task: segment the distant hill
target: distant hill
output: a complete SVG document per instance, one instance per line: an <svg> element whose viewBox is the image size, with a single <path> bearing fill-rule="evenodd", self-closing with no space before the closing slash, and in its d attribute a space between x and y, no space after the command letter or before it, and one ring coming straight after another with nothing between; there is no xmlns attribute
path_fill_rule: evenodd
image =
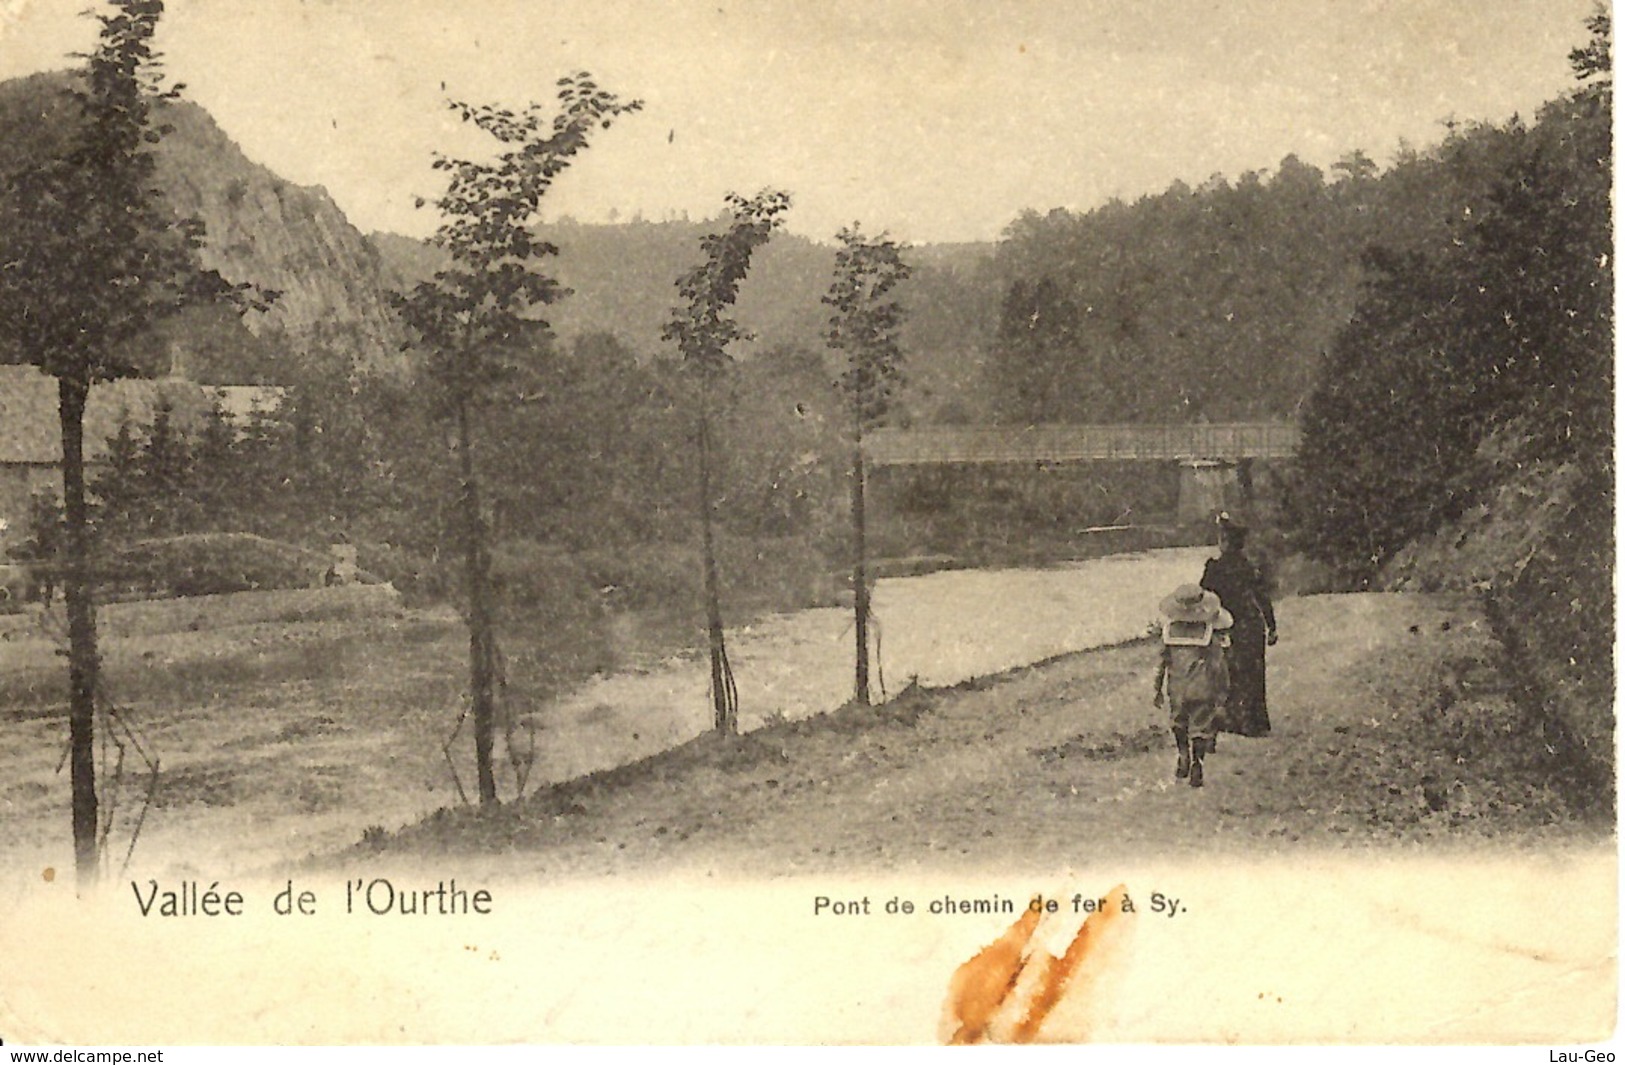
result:
<svg viewBox="0 0 1625 1065"><path fill-rule="evenodd" d="M615 225L549 224L537 232L561 251L547 266L573 293L550 309L549 321L562 340L597 332L612 334L645 359L672 350L659 336L677 299L676 278L699 261L701 238L720 224L716 221L694 222L637 222ZM925 245L907 250L915 275L898 291L908 313L904 334L909 380L905 401L910 414L918 420L964 420L980 413L980 360L983 340L996 324L998 294L986 280L993 244ZM829 310L821 301L832 280L835 249L799 236L780 232L760 253L740 294L738 318L757 338L737 351L740 358L777 346L792 346L827 355L824 339ZM371 236L386 265L386 276L400 289L431 275L443 260L437 250L423 241L377 232Z"/></svg>
<svg viewBox="0 0 1625 1065"><path fill-rule="evenodd" d="M180 100L155 107L154 119L173 127L157 148L159 183L178 214L200 218L208 233L201 261L233 283L250 283L282 293L268 313L248 315L243 324L261 343L242 343L242 372L237 374L222 336L239 327L207 314L195 320L207 336L209 374L267 381L289 375L275 364L305 354L348 359L359 369L400 367L403 333L388 304L381 260L372 244L352 226L323 189L296 186L248 159L200 106ZM72 106L63 96L71 75L53 72L0 82L0 174L66 149L71 132ZM184 322L172 324L159 346L185 350L189 326Z"/></svg>
<svg viewBox="0 0 1625 1065"><path fill-rule="evenodd" d="M241 319L215 309L191 312L161 326L136 356L154 374L175 373L212 383L290 384L303 372L303 359L350 363L344 369L395 371L405 367L404 330L390 308L389 296L432 274L442 260L436 249L422 241L389 234L361 235L322 189L293 185L247 157L200 106L182 101L159 105L153 118L172 127L157 147L159 183L178 214L200 218L208 234L201 261L233 283L252 283L281 294L270 310ZM561 339L608 332L645 359L670 351L659 335L676 299L675 279L699 260L701 238L716 222L639 222L617 225L552 224L539 231L561 249L549 267L573 293L551 309L550 322ZM916 274L900 293L909 313L904 335L909 368L905 412L917 420L975 420L983 411L980 365L986 338L995 325L999 298L987 280L993 244L920 246L907 252ZM739 357L783 345L827 356L823 337L829 310L821 303L834 271L834 248L781 233L762 252L741 294L738 317L757 339L740 347ZM0 174L67 149L71 131L68 73L51 73L0 82Z"/></svg>

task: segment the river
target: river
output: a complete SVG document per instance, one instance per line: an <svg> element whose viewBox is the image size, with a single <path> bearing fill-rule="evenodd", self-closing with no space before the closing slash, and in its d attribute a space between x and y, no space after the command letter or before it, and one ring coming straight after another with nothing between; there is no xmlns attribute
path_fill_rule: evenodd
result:
<svg viewBox="0 0 1625 1065"><path fill-rule="evenodd" d="M403 686L402 697L421 705L405 708L393 729L348 723L342 691L306 692L296 680L268 691L308 710L256 709L254 687L177 712L152 704L143 711L172 788L171 801L145 817L133 871L168 869L210 876L276 866L309 853L335 851L356 841L368 826L397 827L458 801L438 750L447 726L426 683L445 687L439 674ZM1158 600L1180 583L1198 579L1207 548L1181 548L1121 555L1039 569L962 570L878 581L873 599L878 635L872 678L893 696L915 678L926 686L944 686L1140 636L1154 617ZM536 757L526 790L635 761L691 740L710 729L709 670L704 654L687 653L588 681L527 715ZM773 615L729 631L728 641L739 692L741 729L752 730L771 720L799 719L838 708L852 696L852 611L830 608ZM67 777L53 771L62 743L61 719L39 714L13 722L7 768L18 778L0 796L0 871L35 877L29 870L67 866ZM125 651L138 670L180 635L154 637ZM142 793L125 793L117 839L125 840ZM507 797L512 795L507 758L498 751ZM270 625L258 638L276 643L277 627Z"/></svg>
<svg viewBox="0 0 1625 1065"><path fill-rule="evenodd" d="M1142 635L1155 618L1158 601L1179 584L1198 580L1209 548L1176 548L1133 553L1037 569L963 570L879 580L874 595L878 651L871 668L872 682L883 680L887 694L895 694L913 678L928 686L944 686L1042 661L1066 653L1122 642ZM709 666L704 655L668 659L644 670L596 677L531 719L538 728L536 779L543 782L564 780L647 756L695 737L710 727ZM854 640L851 609L825 608L772 616L728 632L728 647L739 693L741 729L748 731L773 718L798 719L837 708L852 695Z"/></svg>

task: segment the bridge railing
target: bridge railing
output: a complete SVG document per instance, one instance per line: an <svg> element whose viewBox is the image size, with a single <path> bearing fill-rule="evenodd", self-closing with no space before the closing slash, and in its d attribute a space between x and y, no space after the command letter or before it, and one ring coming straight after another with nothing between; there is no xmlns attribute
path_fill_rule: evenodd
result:
<svg viewBox="0 0 1625 1065"><path fill-rule="evenodd" d="M1296 424L1287 422L1172 425L1040 425L1020 427L941 427L873 430L865 438L865 455L870 465L879 466L979 463L1048 463L1113 460L1237 460L1247 458L1290 458L1295 454L1300 436Z"/></svg>

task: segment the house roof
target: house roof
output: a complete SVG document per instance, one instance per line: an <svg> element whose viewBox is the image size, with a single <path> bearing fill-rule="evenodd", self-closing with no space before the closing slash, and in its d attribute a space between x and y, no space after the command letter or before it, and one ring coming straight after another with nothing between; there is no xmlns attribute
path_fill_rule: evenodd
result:
<svg viewBox="0 0 1625 1065"><path fill-rule="evenodd" d="M282 390L242 387L210 388L180 379L141 380L128 379L94 385L87 401L84 423L85 461L96 462L106 458L108 440L126 419L136 426L150 425L158 408L167 401L178 424L189 429L197 427L216 401L231 415L239 418L253 411L275 409ZM56 379L31 366L0 365L0 465L58 465L62 458Z"/></svg>

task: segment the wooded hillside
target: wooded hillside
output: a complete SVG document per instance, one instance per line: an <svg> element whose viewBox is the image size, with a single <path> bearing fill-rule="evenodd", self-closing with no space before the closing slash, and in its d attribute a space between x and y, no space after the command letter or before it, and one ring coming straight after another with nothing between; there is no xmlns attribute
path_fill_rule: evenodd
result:
<svg viewBox="0 0 1625 1065"><path fill-rule="evenodd" d="M1590 22L1592 41L1570 55L1580 87L1544 108L1533 123L1471 130L1448 142L1431 167L1459 197L1427 227L1371 245L1366 254L1367 274L1352 321L1337 335L1301 420L1304 440L1287 512L1299 547L1335 567L1349 583L1473 589L1487 594L1537 729L1547 745L1566 752L1599 795L1612 795L1614 665L1614 296L1612 201L1612 87L1609 17L1600 11Z"/></svg>

